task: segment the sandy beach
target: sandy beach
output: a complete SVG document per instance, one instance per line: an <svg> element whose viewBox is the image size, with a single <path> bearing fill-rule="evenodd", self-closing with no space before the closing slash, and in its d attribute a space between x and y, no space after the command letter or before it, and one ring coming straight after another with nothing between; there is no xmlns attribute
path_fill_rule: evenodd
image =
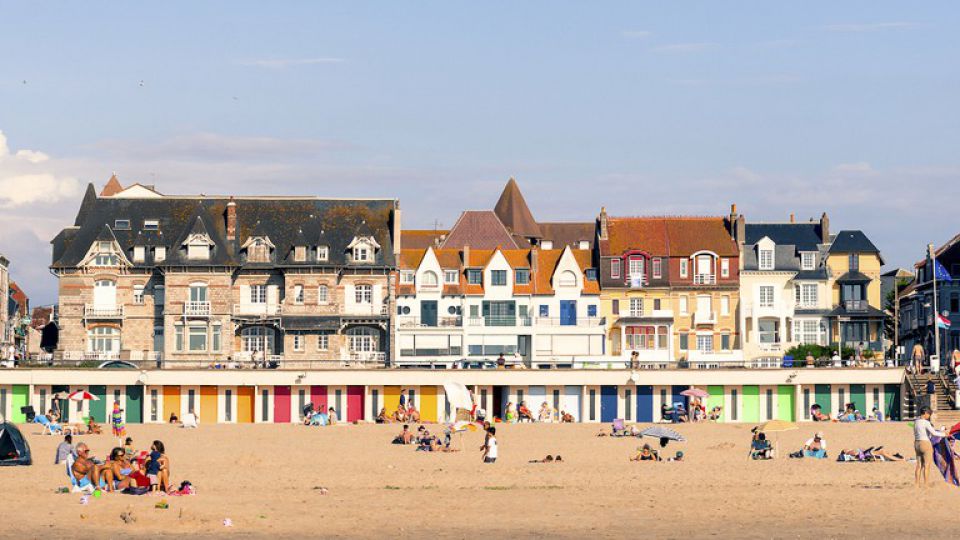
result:
<svg viewBox="0 0 960 540"><path fill-rule="evenodd" d="M955 514L960 505L960 489L948 487L934 470L930 489L919 491L913 487L913 463L837 463L833 459L754 462L747 458L750 425L678 425L689 442L671 445L667 451L684 450L687 463L629 463L637 439L596 438L600 425L499 425L500 459L493 466L480 463L481 432L464 434L462 452L448 454L415 452L413 448L389 444L399 425L311 428L295 425L213 425L190 431L164 425L128 425L128 432L140 448L156 438L164 442L172 462L174 481L190 480L200 493L190 497L168 497L169 510L154 509L158 497L109 495L81 506L80 495L54 493L66 483L63 465L53 465L54 449L61 437L39 436L39 426L24 427L35 457L33 467L0 468L0 496L4 500L2 536L33 537L43 536L98 537L180 535L261 537L272 536L467 538L483 534L488 537L622 537L642 534L665 538L736 537L768 538L906 536L921 531L933 537L955 536ZM779 436L780 448L794 450L817 429L823 429L832 459L840 448L884 444L887 450L912 455L911 430L905 423L847 425L807 425ZM79 437L101 458L115 444L109 435ZM563 464L528 464L547 454L562 454ZM124 524L119 514L130 509L137 521Z"/></svg>

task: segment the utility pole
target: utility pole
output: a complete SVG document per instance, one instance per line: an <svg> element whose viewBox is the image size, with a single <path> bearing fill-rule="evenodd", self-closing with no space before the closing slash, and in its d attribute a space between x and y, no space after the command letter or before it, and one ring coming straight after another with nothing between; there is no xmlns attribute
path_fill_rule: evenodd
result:
<svg viewBox="0 0 960 540"><path fill-rule="evenodd" d="M933 294L933 327L935 335L935 350L936 360L939 364L940 360L940 345L939 322L939 317L938 304L936 267L937 263L935 257L934 246L932 243L928 245L929 255L931 259ZM939 365L935 369L933 365L933 357L931 357L931 371L939 370Z"/></svg>
<svg viewBox="0 0 960 540"><path fill-rule="evenodd" d="M894 313L894 359L898 361L896 365L899 365L900 356L899 353L899 278L896 274L894 277L894 290L895 294ZM895 272L899 274L899 271Z"/></svg>

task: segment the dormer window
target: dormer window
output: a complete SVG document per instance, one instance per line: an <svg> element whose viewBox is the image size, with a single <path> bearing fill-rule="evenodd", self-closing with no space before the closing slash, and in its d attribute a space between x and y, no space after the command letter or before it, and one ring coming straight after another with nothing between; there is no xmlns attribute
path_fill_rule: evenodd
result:
<svg viewBox="0 0 960 540"><path fill-rule="evenodd" d="M353 263L371 263L375 261L376 250L380 247L373 237L355 237L347 247L346 249L351 251Z"/></svg>
<svg viewBox="0 0 960 540"><path fill-rule="evenodd" d="M116 219L114 229L119 230L130 230L130 219Z"/></svg>
<svg viewBox="0 0 960 540"><path fill-rule="evenodd" d="M801 270L814 270L816 265L816 254L813 252L802 252L801 255Z"/></svg>
<svg viewBox="0 0 960 540"><path fill-rule="evenodd" d="M415 271L411 270L402 270L401 273L401 284L415 284Z"/></svg>
<svg viewBox="0 0 960 540"><path fill-rule="evenodd" d="M317 249L317 261L327 261L329 258L329 248L326 246L318 246Z"/></svg>
<svg viewBox="0 0 960 540"><path fill-rule="evenodd" d="M196 233L190 235L185 242L187 254L187 258L191 260L205 260L209 259L211 250L213 244L208 235Z"/></svg>
<svg viewBox="0 0 960 540"><path fill-rule="evenodd" d="M774 270L774 249L760 249L758 253L758 262L759 270Z"/></svg>
<svg viewBox="0 0 960 540"><path fill-rule="evenodd" d="M358 245L353 248L353 258L355 262L369 262L371 259L370 250L368 246L364 245Z"/></svg>
<svg viewBox="0 0 960 540"><path fill-rule="evenodd" d="M133 250L133 261L140 263L144 262L145 258L145 246L135 246Z"/></svg>
<svg viewBox="0 0 960 540"><path fill-rule="evenodd" d="M456 270L444 270L444 282L447 284L457 284L459 281L459 272Z"/></svg>
<svg viewBox="0 0 960 540"><path fill-rule="evenodd" d="M247 245L247 261L265 263L270 261L270 246L267 240L261 237L256 237Z"/></svg>
<svg viewBox="0 0 960 540"><path fill-rule="evenodd" d="M526 268L520 268L515 270L515 283L518 285L526 285L530 283L530 270Z"/></svg>
<svg viewBox="0 0 960 540"><path fill-rule="evenodd" d="M306 262L306 254L307 250L306 246L296 246L294 249L294 262Z"/></svg>
<svg viewBox="0 0 960 540"><path fill-rule="evenodd" d="M553 242L550 240L544 240L542 241L541 242L541 247L546 250L553 249Z"/></svg>
<svg viewBox="0 0 960 540"><path fill-rule="evenodd" d="M143 230L149 230L154 231L159 230L159 220L144 220Z"/></svg>
<svg viewBox="0 0 960 540"><path fill-rule="evenodd" d="M166 250L166 246L158 246L154 248L154 262L161 262L165 260Z"/></svg>
<svg viewBox="0 0 960 540"><path fill-rule="evenodd" d="M92 266L118 266L119 262L118 256L113 252L113 246L111 242L98 242L97 248L97 252L92 262Z"/></svg>

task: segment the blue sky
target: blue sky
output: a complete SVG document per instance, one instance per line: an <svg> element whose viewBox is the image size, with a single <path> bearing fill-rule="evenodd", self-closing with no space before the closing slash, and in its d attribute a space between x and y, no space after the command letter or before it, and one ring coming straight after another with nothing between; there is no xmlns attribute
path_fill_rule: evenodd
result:
<svg viewBox="0 0 960 540"><path fill-rule="evenodd" d="M954 3L846 2L648 2L449 2L249 3L232 1L156 5L7 3L0 17L0 127L7 142L0 146L0 251L13 260L12 272L38 304L55 300L55 282L48 276L49 238L71 222L86 182L101 186L114 170L124 182L154 183L166 193L264 193L399 197L406 227L450 226L462 209L491 208L506 178L516 176L538 220L589 220L605 205L612 214L725 214L734 201L751 220L785 220L792 211L802 220L829 211L834 228L862 228L884 252L889 265L907 265L921 256L924 243L945 241L955 234L954 203L960 193L960 62L960 7Z"/></svg>

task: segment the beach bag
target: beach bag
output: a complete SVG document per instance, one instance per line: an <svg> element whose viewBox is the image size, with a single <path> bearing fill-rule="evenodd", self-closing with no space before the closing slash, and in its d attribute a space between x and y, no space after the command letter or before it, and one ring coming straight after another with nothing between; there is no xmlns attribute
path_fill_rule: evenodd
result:
<svg viewBox="0 0 960 540"><path fill-rule="evenodd" d="M149 492L149 487L143 487L137 486L139 487L129 487L125 488L122 492L123 494L132 495L143 495Z"/></svg>

